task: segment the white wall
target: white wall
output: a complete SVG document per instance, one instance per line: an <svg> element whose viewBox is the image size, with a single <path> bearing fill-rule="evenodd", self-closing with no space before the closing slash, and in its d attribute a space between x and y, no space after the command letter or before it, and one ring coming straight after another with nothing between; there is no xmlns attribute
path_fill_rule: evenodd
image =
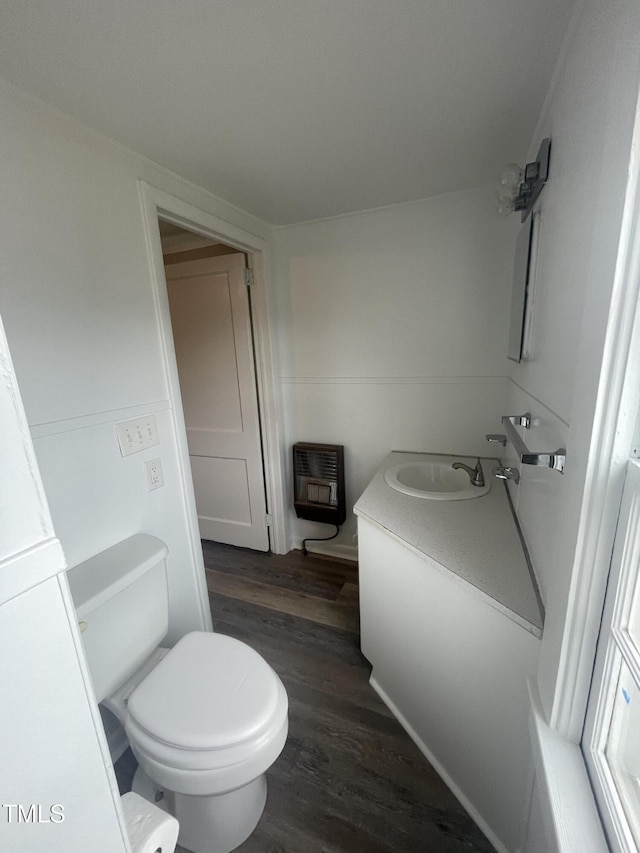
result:
<svg viewBox="0 0 640 853"><path fill-rule="evenodd" d="M533 450L553 450L562 444L567 448L566 474L523 466L520 487L511 486L546 604L546 617L532 718L543 721L532 729L536 759L534 788L523 850L607 850L578 748L614 532L615 512L593 515L589 494L594 485L613 496L624 459L600 462L598 438L598 396L605 339L614 283L625 194L632 152L631 143L640 85L640 7L635 0L619 0L607 4L589 0L578 5L562 59L529 154L534 154L542 137L552 136L550 180L541 197L542 224L531 361L512 368L507 393L509 413L533 412L534 425L525 438ZM595 579L585 587L586 570L595 553L595 542L599 550ZM595 827L585 840L585 827ZM574 638L582 632L579 649Z"/></svg>
<svg viewBox="0 0 640 853"><path fill-rule="evenodd" d="M281 337L282 389L288 443L314 441L344 444L349 516L336 544L347 554L355 528L351 507L373 474L378 463L392 449L487 455L485 432L495 431L496 416L502 411L515 222L497 218L492 188L483 188L424 201L277 229L275 235L279 317L283 333ZM299 547L301 536L329 534L332 529L293 519L291 523L291 547Z"/></svg>
<svg viewBox="0 0 640 853"><path fill-rule="evenodd" d="M180 481L175 419L168 396L138 189L140 179L253 234L266 235L267 226L101 136L30 99L5 84L0 84L0 131L2 200L0 204L0 248L3 260L0 303L53 518L70 566L134 532L145 530L162 538L169 546L168 570L171 589L171 638L210 623L200 555L193 550L186 502ZM124 459L119 454L114 423L152 412L156 415L161 445ZM144 460L160 456L165 476L165 488L148 493L144 478Z"/></svg>
<svg viewBox="0 0 640 853"><path fill-rule="evenodd" d="M115 778L108 764L108 755L88 674L82 660L81 643L65 576L65 558L53 528L2 326L0 322L0 421L3 426L3 439L0 445L0 469L6 474L0 502L0 641L3 651L0 661L2 754L0 765L0 848L15 853L60 853L71 850L90 849L106 853L127 852Z"/></svg>
<svg viewBox="0 0 640 853"><path fill-rule="evenodd" d="M526 441L535 450L556 450L561 444L567 447L567 465L564 477L553 471L523 466L522 480L517 492L517 508L527 537L547 610L539 677L540 696L549 721L554 719L559 674L566 651L563 645L574 565L584 533L579 527L609 304L612 290L640 77L640 58L637 47L640 36L640 6L630 0L622 0L606 5L590 0L579 8L530 152L534 154L542 137L552 136L550 179L540 199L542 221L531 361L512 366L507 398L510 414L531 411L536 421ZM593 600L597 606L603 589L592 589ZM586 660L594 649L584 649Z"/></svg>

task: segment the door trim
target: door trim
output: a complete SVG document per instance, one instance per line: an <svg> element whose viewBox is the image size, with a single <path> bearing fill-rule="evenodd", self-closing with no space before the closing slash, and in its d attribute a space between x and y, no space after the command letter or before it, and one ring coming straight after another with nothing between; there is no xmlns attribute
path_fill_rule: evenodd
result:
<svg viewBox="0 0 640 853"><path fill-rule="evenodd" d="M281 409L277 395L269 314L267 283L269 247L267 241L141 180L138 184L149 264L153 286L164 371L173 413L180 466L180 472L194 558L201 549L189 459L185 423L179 384L160 237L157 221L158 217L191 231L223 242L248 254L248 267L253 270L254 282L252 289L252 328L254 339L256 376L267 505L267 512L271 515L270 538L271 549L276 553L286 553L283 471L278 413ZM208 612L208 600L202 604Z"/></svg>

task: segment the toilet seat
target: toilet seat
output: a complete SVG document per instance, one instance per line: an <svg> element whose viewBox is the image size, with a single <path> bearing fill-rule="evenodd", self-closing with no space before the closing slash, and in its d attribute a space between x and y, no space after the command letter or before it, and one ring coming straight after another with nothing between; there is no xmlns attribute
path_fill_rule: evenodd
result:
<svg viewBox="0 0 640 853"><path fill-rule="evenodd" d="M288 704L285 689L277 675L261 656L245 644L225 635L203 632L194 632L184 636L130 694L125 729L134 752L151 777L172 790L184 793L212 793L245 784L265 771L280 753L286 739Z"/></svg>

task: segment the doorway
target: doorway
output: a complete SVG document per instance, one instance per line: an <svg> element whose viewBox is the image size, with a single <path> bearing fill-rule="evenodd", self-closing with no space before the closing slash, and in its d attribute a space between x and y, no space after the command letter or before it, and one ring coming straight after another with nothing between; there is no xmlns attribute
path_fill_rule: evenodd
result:
<svg viewBox="0 0 640 853"><path fill-rule="evenodd" d="M269 536L271 550L279 555L289 551L286 524L285 480L286 458L282 433L282 406L275 368L271 324L274 309L271 288L266 279L271 248L266 235L262 237L260 222L251 231L140 180L139 193L151 280L156 307L161 358L165 374L177 448L181 490L186 508L192 554L196 565L202 561L202 550L193 489L189 453L176 360L159 228L159 220L172 224L187 232L225 245L246 254L248 265L254 275L251 290L251 311L260 423L266 504L270 515Z"/></svg>
<svg viewBox="0 0 640 853"><path fill-rule="evenodd" d="M256 376L251 308L251 277L246 253L211 237L202 236L159 217L159 225L171 325L184 416L200 538L262 551L270 549L258 388Z"/></svg>

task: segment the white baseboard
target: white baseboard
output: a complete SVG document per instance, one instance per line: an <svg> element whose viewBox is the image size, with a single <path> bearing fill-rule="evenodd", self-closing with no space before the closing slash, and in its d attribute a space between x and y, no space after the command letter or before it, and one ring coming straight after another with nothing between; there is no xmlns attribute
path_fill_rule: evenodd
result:
<svg viewBox="0 0 640 853"><path fill-rule="evenodd" d="M357 562L358 556L357 547L337 543L327 542L316 542L312 541L307 544L307 552L330 557ZM291 543L291 550L302 550L302 539L297 539Z"/></svg>
<svg viewBox="0 0 640 853"><path fill-rule="evenodd" d="M372 673L370 684L406 731L431 765L459 801L476 824L499 853L511 853L497 837L477 810L464 794L445 769L431 752L376 680Z"/></svg>

